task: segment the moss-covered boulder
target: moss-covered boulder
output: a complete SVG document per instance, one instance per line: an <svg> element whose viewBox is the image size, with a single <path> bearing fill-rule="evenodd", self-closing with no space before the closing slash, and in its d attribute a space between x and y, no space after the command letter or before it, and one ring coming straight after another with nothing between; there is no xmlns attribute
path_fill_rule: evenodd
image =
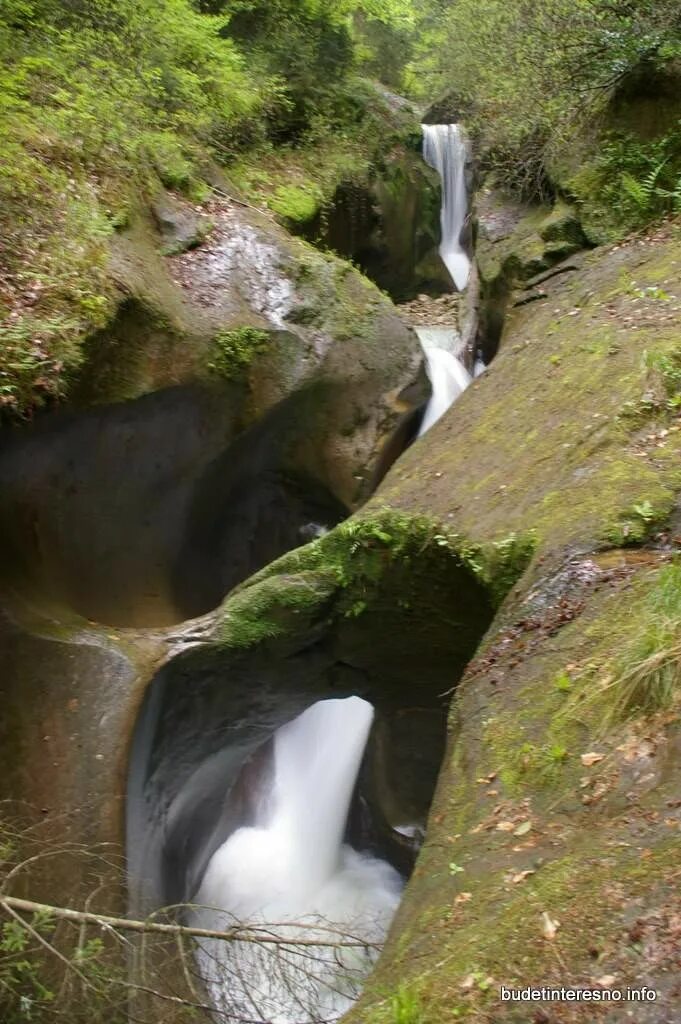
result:
<svg viewBox="0 0 681 1024"><path fill-rule="evenodd" d="M556 188L576 204L583 230L593 245L617 241L633 230L647 227L652 221L675 211L674 193L679 173L679 145L677 127L681 113L681 64L678 57L662 58L656 54L647 54L622 74L603 97L597 115L580 125L571 138L571 144L554 147L548 158L547 172Z"/></svg>
<svg viewBox="0 0 681 1024"><path fill-rule="evenodd" d="M662 1023L678 1014L678 992L672 982L679 895L674 873L681 849L678 754L680 713L681 580L678 559L681 373L676 310L681 298L681 233L674 225L654 237L580 255L576 268L545 280L543 296L512 309L496 360L436 426L399 460L374 501L401 514L429 514L461 544L485 545L512 533L534 539L534 556L507 597L456 692L450 718L449 743L424 847L377 972L350 1020L386 1024L409 1012L416 1021L472 1020L565 1022L622 1019L613 1004L515 1003L501 1000L500 987L565 986L607 989L647 986L658 991L657 1002L636 1008L636 1019Z"/></svg>

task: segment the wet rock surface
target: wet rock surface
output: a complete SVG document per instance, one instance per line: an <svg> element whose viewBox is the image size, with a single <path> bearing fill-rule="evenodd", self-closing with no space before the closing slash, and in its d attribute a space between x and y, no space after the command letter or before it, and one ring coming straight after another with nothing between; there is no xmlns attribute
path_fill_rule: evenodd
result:
<svg viewBox="0 0 681 1024"><path fill-rule="evenodd" d="M307 394L282 406L249 430L238 432L237 408L227 392L179 389L81 415L26 433L0 457L3 581L55 615L63 611L117 626L157 626L197 616L213 608L234 585L284 551L305 542L305 528L310 522L329 527L347 512L321 480L307 479L304 468L295 466L295 449L310 414Z"/></svg>

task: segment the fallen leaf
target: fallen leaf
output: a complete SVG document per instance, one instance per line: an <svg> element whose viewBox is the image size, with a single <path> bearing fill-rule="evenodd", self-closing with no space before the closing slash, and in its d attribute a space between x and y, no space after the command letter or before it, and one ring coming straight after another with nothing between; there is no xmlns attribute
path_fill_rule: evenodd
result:
<svg viewBox="0 0 681 1024"><path fill-rule="evenodd" d="M511 880L512 884L518 884L524 881L528 877L536 873L531 869L528 870L525 870L512 875Z"/></svg>
<svg viewBox="0 0 681 1024"><path fill-rule="evenodd" d="M552 919L547 912L542 912L542 931L545 938L552 941L555 938L557 931L560 926L559 922Z"/></svg>
<svg viewBox="0 0 681 1024"><path fill-rule="evenodd" d="M590 767L600 762L604 759L605 755L593 752L589 752L581 755L581 761L583 765Z"/></svg>
<svg viewBox="0 0 681 1024"><path fill-rule="evenodd" d="M616 979L616 975L603 975L595 980L595 983L602 987L611 987L615 983Z"/></svg>
<svg viewBox="0 0 681 1024"><path fill-rule="evenodd" d="M501 821L496 824L496 830L504 832L510 832L514 830L515 826L512 821Z"/></svg>
<svg viewBox="0 0 681 1024"><path fill-rule="evenodd" d="M527 820L518 825L513 832L514 836L519 837L526 835L531 830L532 826L531 821Z"/></svg>
<svg viewBox="0 0 681 1024"><path fill-rule="evenodd" d="M454 902L455 904L459 904L464 903L470 901L472 897L472 893L468 892L461 892L455 897Z"/></svg>

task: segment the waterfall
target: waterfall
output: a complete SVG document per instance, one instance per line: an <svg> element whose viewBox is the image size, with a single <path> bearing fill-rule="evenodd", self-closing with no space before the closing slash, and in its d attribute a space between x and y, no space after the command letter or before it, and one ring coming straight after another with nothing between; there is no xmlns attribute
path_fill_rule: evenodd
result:
<svg viewBox="0 0 681 1024"><path fill-rule="evenodd" d="M440 254L457 289L462 292L467 285L470 269L470 260L461 243L461 236L466 220L468 203L465 178L465 168L467 153L466 141L460 126L456 124L442 125L423 125L423 153L425 161L439 173L442 183L441 234Z"/></svg>
<svg viewBox="0 0 681 1024"><path fill-rule="evenodd" d="M432 391L419 430L419 437L432 427L451 406L471 382L471 376L459 358L462 347L462 341L457 331L453 329L416 327L415 329L421 343L426 360L426 368L431 383Z"/></svg>
<svg viewBox="0 0 681 1024"><path fill-rule="evenodd" d="M374 961L400 898L402 879L388 863L359 853L342 843L349 807L373 718L373 706L358 697L320 701L277 731L274 738L273 774L269 792L262 792L256 825L236 830L211 858L201 885L193 920L200 928L225 929L236 920L255 926L268 924L268 934L288 940L284 948L241 942L225 944L215 940L201 940L196 958L216 1008L235 1017L272 1024L298 1024L336 1020L353 1004ZM321 945L340 934L372 945L340 948ZM312 939L320 945L296 946L296 939Z"/></svg>

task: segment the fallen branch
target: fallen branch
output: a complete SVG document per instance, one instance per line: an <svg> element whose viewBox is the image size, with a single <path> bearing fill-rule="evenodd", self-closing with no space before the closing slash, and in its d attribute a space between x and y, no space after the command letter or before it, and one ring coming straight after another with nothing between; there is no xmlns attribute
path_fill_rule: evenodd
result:
<svg viewBox="0 0 681 1024"><path fill-rule="evenodd" d="M285 922L280 925L263 925L261 930L252 925L238 926L225 931L115 917L54 906L14 897L4 896L0 898L0 906L11 912L41 913L79 924L91 924L105 929L176 936L181 936L284 946L299 946L345 948L380 948L379 944L357 939L336 939L332 941L319 938L283 937L270 933L273 927L284 927L292 929L310 929L333 933L334 929L318 924Z"/></svg>

